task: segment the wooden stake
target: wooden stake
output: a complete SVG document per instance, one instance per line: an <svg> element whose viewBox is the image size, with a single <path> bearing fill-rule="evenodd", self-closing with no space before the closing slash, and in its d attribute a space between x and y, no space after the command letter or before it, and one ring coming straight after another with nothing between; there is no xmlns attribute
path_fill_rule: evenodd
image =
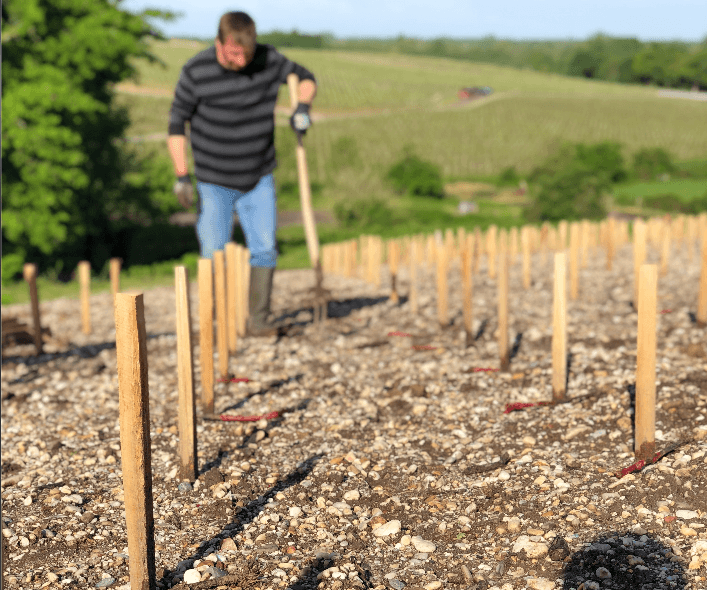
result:
<svg viewBox="0 0 707 590"><path fill-rule="evenodd" d="M530 228L524 225L521 231L522 266L523 278L523 286L526 290L530 288L531 284L531 263L530 240Z"/></svg>
<svg viewBox="0 0 707 590"><path fill-rule="evenodd" d="M507 244L505 230L502 230L499 242L498 281L498 327L499 331L498 340L500 360L500 371L508 371L510 364L510 353L508 331L509 333L508 302L509 280L509 265Z"/></svg>
<svg viewBox="0 0 707 590"><path fill-rule="evenodd" d="M213 253L213 264L215 287L217 334L217 346L219 357L219 370L220 376L223 380L228 377L228 364L229 356L228 352L227 327L226 283L225 260L225 256L223 251L218 250Z"/></svg>
<svg viewBox="0 0 707 590"><path fill-rule="evenodd" d="M207 258L200 258L198 265L199 309L200 333L201 396L201 403L204 413L214 414L214 366L213 362L214 338L213 320L214 314L213 295L213 267L212 260Z"/></svg>
<svg viewBox="0 0 707 590"><path fill-rule="evenodd" d="M394 240L389 240L388 245L389 265L391 277L391 299L394 303L398 303L399 299L396 281L398 270L399 252L398 243Z"/></svg>
<svg viewBox="0 0 707 590"><path fill-rule="evenodd" d="M487 253L488 277L493 279L496 278L496 269L497 247L497 231L498 229L496 225L491 225L487 231L486 237L487 249L486 247Z"/></svg>
<svg viewBox="0 0 707 590"><path fill-rule="evenodd" d="M478 274L478 271L483 248L483 243L481 229L477 226L474 230L474 235L475 253L473 263L473 274Z"/></svg>
<svg viewBox="0 0 707 590"><path fill-rule="evenodd" d="M122 260L119 258L111 258L110 261L109 273L110 277L111 287L112 294L114 298L117 293L120 292L120 276Z"/></svg>
<svg viewBox="0 0 707 590"><path fill-rule="evenodd" d="M409 298L412 316L417 315L418 311L417 280L417 268L419 252L419 245L417 240L413 239L411 243L410 268L410 277Z"/></svg>
<svg viewBox="0 0 707 590"><path fill-rule="evenodd" d="M580 238L581 260L581 268L586 268L588 264L588 254L589 248L591 227L591 223L587 220L583 220L580 225Z"/></svg>
<svg viewBox="0 0 707 590"><path fill-rule="evenodd" d="M657 284L657 270L656 265L642 264L639 274L638 305L637 362L635 410L635 443L634 448L637 460L646 460L653 457L655 453L655 417L656 387L655 383L656 363Z"/></svg>
<svg viewBox="0 0 707 590"><path fill-rule="evenodd" d="M472 327L473 319L473 312L472 299L473 293L472 270L472 264L474 245L473 235L467 235L465 239L461 253L462 278L463 292L463 313L465 332L465 337L466 347L470 346L473 339L473 331Z"/></svg>
<svg viewBox="0 0 707 590"><path fill-rule="evenodd" d="M23 267L23 274L24 280L28 283L33 321L33 337L35 349L37 355L41 354L43 350L38 292L36 280L37 276L37 266L33 263L25 263Z"/></svg>
<svg viewBox="0 0 707 590"><path fill-rule="evenodd" d="M699 326L704 327L707 323L707 232L705 232L702 237L701 248L701 267L697 309L696 318Z"/></svg>
<svg viewBox="0 0 707 590"><path fill-rule="evenodd" d="M188 279L186 266L175 266L176 313L177 353L177 364L179 399L178 406L178 420L179 440L178 444L180 459L180 479L193 482L197 476L197 451L193 373L193 358L191 340L191 328L188 289Z"/></svg>
<svg viewBox="0 0 707 590"><path fill-rule="evenodd" d="M609 217L606 235L606 268L608 271L612 271L612 266L615 250L616 228L616 223L614 217Z"/></svg>
<svg viewBox="0 0 707 590"><path fill-rule="evenodd" d="M660 269L659 273L661 277L667 274L670 254L671 242L671 235L669 223L663 219L661 226L661 254Z"/></svg>
<svg viewBox="0 0 707 590"><path fill-rule="evenodd" d="M518 228L514 226L510 229L509 236L509 255L510 259L509 262L512 267L516 263L517 257L519 250L519 235Z"/></svg>
<svg viewBox="0 0 707 590"><path fill-rule="evenodd" d="M240 267L240 284L237 280L237 287L239 290L240 312L237 316L237 323L240 336L245 336L247 321L250 315L249 300L250 272L251 272L250 257L250 250L246 247L240 246L240 258L241 262Z"/></svg>
<svg viewBox="0 0 707 590"><path fill-rule="evenodd" d="M634 265L634 304L637 304L638 300L639 276L641 266L644 264L646 256L646 226L642 219L637 219L633 226L633 243Z"/></svg>
<svg viewBox="0 0 707 590"><path fill-rule="evenodd" d="M228 242L224 248L226 268L227 317L228 350L231 354L235 353L237 349L238 333L237 321L239 297L237 265L238 252L235 242Z"/></svg>
<svg viewBox="0 0 707 590"><path fill-rule="evenodd" d="M129 559L130 587L141 590L154 590L156 586L155 555L149 405L148 372L143 294L116 293L115 301L116 348L119 396L119 414L121 457Z"/></svg>
<svg viewBox="0 0 707 590"><path fill-rule="evenodd" d="M565 400L567 373L566 330L566 253L562 251L555 254L553 313L552 359L553 369L552 387L553 393L553 404Z"/></svg>
<svg viewBox="0 0 707 590"><path fill-rule="evenodd" d="M558 225L558 237L559 243L555 246L559 250L563 250L567 248L568 226L568 222L565 220L561 220Z"/></svg>
<svg viewBox="0 0 707 590"><path fill-rule="evenodd" d="M437 289L437 297L438 319L441 327L445 327L449 324L448 311L448 297L447 274L447 251L443 244L437 244L436 263Z"/></svg>
<svg viewBox="0 0 707 590"><path fill-rule="evenodd" d="M572 223L570 226L570 299L574 301L578 299L579 277L579 244L580 238L579 231L579 227L577 223Z"/></svg>
<svg viewBox="0 0 707 590"><path fill-rule="evenodd" d="M91 271L90 262L86 261L81 261L78 265L80 288L81 307L82 331L85 334L91 334L90 302L90 273Z"/></svg>

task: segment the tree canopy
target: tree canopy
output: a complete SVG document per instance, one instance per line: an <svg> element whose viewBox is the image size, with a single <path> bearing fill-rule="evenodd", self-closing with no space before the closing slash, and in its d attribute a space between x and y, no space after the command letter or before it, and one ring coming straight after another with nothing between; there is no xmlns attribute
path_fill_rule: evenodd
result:
<svg viewBox="0 0 707 590"><path fill-rule="evenodd" d="M116 0L5 0L2 9L2 96L3 276L17 272L19 264L28 256L41 257L43 263L64 259L68 265L83 257L100 266L110 254L110 218L131 213L145 215L158 214L150 203L148 187L131 184L130 173L141 167L134 156L123 149L120 141L129 122L127 113L113 103L113 84L137 75L131 59L142 58L155 62L159 60L149 51L149 39L164 37L149 26L148 18L172 19L174 14L151 10L136 14L121 10Z"/></svg>

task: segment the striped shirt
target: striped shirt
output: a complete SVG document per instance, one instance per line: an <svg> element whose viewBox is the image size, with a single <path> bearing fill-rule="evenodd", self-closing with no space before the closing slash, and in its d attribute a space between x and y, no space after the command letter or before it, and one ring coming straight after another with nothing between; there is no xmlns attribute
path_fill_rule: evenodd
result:
<svg viewBox="0 0 707 590"><path fill-rule="evenodd" d="M195 166L195 176L200 181L246 192L252 189L263 176L272 172L276 166L274 139L274 110L280 85L285 83L289 73L296 73L300 78L315 81L313 74L305 68L289 60L270 45L257 44L253 60L243 70L233 71L223 68L217 60L214 45L191 58L182 69L171 108L168 135L185 135L185 122L190 121L190 137Z"/></svg>

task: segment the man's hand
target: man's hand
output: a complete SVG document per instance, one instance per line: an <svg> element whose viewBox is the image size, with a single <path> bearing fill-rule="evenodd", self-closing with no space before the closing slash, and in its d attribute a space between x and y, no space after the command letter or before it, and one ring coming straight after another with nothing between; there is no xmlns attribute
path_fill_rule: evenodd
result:
<svg viewBox="0 0 707 590"><path fill-rule="evenodd" d="M304 135L311 125L311 119L309 113L310 105L305 103L299 102L296 109L290 119L290 125L295 132L299 134Z"/></svg>
<svg viewBox="0 0 707 590"><path fill-rule="evenodd" d="M174 186L173 191L181 205L186 209L190 208L192 206L194 199L194 191L190 175L186 174L185 176L180 176Z"/></svg>

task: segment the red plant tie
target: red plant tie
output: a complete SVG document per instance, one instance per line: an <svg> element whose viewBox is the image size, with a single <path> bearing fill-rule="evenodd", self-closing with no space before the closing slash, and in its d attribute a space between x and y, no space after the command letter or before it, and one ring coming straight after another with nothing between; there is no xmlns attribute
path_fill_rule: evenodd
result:
<svg viewBox="0 0 707 590"><path fill-rule="evenodd" d="M270 420L276 418L279 414L276 410L267 414L258 416L253 416L229 415L223 414L219 416L222 421L235 421L246 422L257 421L263 419Z"/></svg>
<svg viewBox="0 0 707 590"><path fill-rule="evenodd" d="M535 403L520 403L506 404L504 412L505 415L514 411L520 410L525 408L542 406L549 405L551 402L539 402Z"/></svg>

